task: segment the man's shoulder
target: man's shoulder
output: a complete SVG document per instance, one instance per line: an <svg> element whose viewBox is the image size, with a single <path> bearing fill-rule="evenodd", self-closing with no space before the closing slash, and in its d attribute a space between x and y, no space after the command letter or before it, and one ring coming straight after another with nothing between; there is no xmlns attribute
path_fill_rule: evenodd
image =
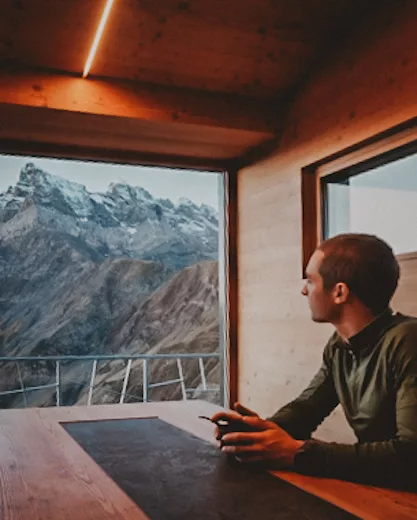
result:
<svg viewBox="0 0 417 520"><path fill-rule="evenodd" d="M407 316L399 313L393 316L393 320L391 325L384 335L384 343L387 353L396 354L404 353L408 356L417 357L417 317Z"/></svg>
<svg viewBox="0 0 417 520"><path fill-rule="evenodd" d="M392 321L385 335L389 339L393 340L395 339L400 340L404 338L411 338L417 340L417 317L409 316L405 315L401 313L396 313L393 317Z"/></svg>

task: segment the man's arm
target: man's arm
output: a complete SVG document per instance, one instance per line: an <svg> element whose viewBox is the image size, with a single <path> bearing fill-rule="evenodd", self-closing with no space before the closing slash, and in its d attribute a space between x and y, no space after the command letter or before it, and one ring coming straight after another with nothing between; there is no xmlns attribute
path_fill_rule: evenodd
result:
<svg viewBox="0 0 417 520"><path fill-rule="evenodd" d="M417 487L417 345L413 334L400 338L394 347L391 359L391 363L396 389L396 411L397 433L395 438L387 441L346 445L335 443L328 443L317 441L307 441L294 458L294 469L302 473L351 480L373 484L406 486L412 484Z"/></svg>
<svg viewBox="0 0 417 520"><path fill-rule="evenodd" d="M225 436L223 451L242 457L245 462L265 462L273 468L292 467L295 471L306 474L348 480L375 485L383 485L417 488L417 354L416 334L410 334L398 339L389 361L395 382L397 434L395 438L380 442L360 443L349 445L311 440L303 443L295 441L284 429L306 433L316 425L317 417L311 410L308 397L296 399L297 406L291 404L285 407L275 415L282 427L277 426L277 422L264 421L258 417L244 417L244 422L259 430L259 433L233 433ZM308 427L303 425L302 406L306 410Z"/></svg>
<svg viewBox="0 0 417 520"><path fill-rule="evenodd" d="M339 401L335 388L332 375L329 367L330 363L328 357L330 348L326 347L323 357L323 362L320 369L309 385L298 398L283 407L267 420L274 422L294 438L300 440L310 439L311 435L319 425L331 412L338 405Z"/></svg>
<svg viewBox="0 0 417 520"><path fill-rule="evenodd" d="M276 424L296 440L305 440L310 438L312 433L324 419L339 403L330 369L331 347L331 339L323 352L323 362L321 367L318 372L309 385L298 398L281 408L270 418L265 421ZM220 412L216 414L211 418L212 422L216 422L220 419L225 420L242 421L244 416L250 416L259 419L261 425L263 422L255 412L244 407L239 403L235 403L233 407L235 411L227 412ZM263 425L258 427L261 431L265 429Z"/></svg>

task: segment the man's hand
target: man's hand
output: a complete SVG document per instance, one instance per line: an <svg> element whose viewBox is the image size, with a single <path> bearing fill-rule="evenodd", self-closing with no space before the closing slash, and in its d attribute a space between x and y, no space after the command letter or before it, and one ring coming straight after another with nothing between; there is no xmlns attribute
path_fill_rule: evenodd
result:
<svg viewBox="0 0 417 520"><path fill-rule="evenodd" d="M248 433L246 432L235 432L225 434L222 438L222 452L236 456L242 463L266 462L269 467L277 469L289 467L293 465L295 455L299 449L303 446L304 442L293 439L290 435L273 422L264 420L256 416L240 416L243 423L258 431ZM235 418L233 411L233 418Z"/></svg>
<svg viewBox="0 0 417 520"><path fill-rule="evenodd" d="M234 411L224 412L219 412L214 415L211 419L212 422L216 422L219 420L241 420L245 416L259 417L257 413L247 408L240 404L241 403L236 402L233 406Z"/></svg>
<svg viewBox="0 0 417 520"><path fill-rule="evenodd" d="M211 422L216 423L219 421L226 421L235 425L236 431L239 431L239 422L242 426L243 430L247 429L243 420L246 415L251 417L258 418L260 417L253 411L245 407L239 403L235 403L233 406L234 411L226 412L220 412L211 417ZM221 440L221 433L219 427L217 426L215 435L217 440Z"/></svg>

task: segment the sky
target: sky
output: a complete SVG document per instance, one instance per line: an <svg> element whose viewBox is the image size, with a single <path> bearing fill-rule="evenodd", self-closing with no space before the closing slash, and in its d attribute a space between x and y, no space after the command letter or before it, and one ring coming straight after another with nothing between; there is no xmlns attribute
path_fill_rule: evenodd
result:
<svg viewBox="0 0 417 520"><path fill-rule="evenodd" d="M22 167L28 162L33 162L38 167L49 173L60 176L68 180L84 184L90 192L105 192L110 183L120 182L142 187L148 191L156 198L168 198L177 204L180 197L185 197L198 204L206 204L219 209L219 185L221 178L221 174L212 172L200 172L187 170L125 165L57 159L41 158L26 156L0 155L0 193L6 191L9 186L16 184Z"/></svg>

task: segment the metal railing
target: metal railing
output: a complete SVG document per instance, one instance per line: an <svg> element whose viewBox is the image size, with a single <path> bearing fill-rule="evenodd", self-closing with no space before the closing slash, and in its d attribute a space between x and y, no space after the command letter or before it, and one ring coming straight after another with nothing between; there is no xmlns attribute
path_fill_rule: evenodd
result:
<svg viewBox="0 0 417 520"><path fill-rule="evenodd" d="M142 402L148 402L150 389L176 384L179 385L183 401L188 399L188 394L199 390L210 393L219 391L219 388L208 386L204 359L220 359L220 353L177 353L177 354L139 355L105 355L69 356L32 356L0 357L0 363L16 363L18 382L21 387L10 390L0 391L0 397L9 395L22 394L25 405L27 407L27 393L54 388L56 392L55 406L61 406L61 393L62 385L61 376L62 364L72 362L92 362L88 388L87 405L91 407L99 362L122 361L127 362L124 374L122 388L119 399L119 405L125 402L133 362L142 360ZM20 363L49 362L55 363L55 381L51 383L33 386L25 386L20 365ZM154 382L149 382L149 362L156 360L175 360L179 377L172 379ZM183 365L184 360L197 360L200 385L194 388L187 388ZM139 396L130 396L136 398Z"/></svg>

